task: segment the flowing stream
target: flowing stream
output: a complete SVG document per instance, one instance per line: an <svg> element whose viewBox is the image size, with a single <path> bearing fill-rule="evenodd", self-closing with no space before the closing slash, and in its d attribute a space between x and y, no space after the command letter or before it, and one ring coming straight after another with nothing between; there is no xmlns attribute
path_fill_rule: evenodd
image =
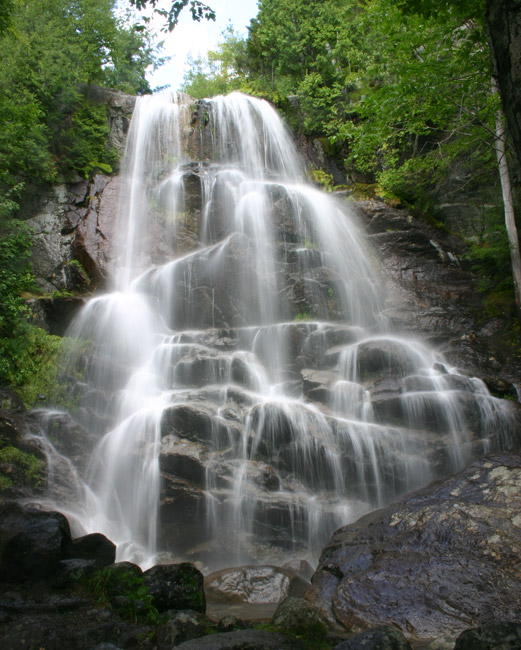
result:
<svg viewBox="0 0 521 650"><path fill-rule="evenodd" d="M75 378L70 390L80 404L74 418L88 434L89 453L59 453L51 435L45 439L53 470L50 496L72 520L74 532L102 532L117 544L119 560L131 560L146 567L164 559L197 560L210 569L249 562L278 562L297 556L314 561L333 530L446 472L459 469L475 454L510 444L514 420L506 403L491 396L481 380L458 374L429 346L393 332L382 313L384 279L379 265L346 204L308 184L293 143L275 110L266 102L236 93L197 103L178 93L139 98L128 137L119 219L116 268L110 292L91 299L75 321L69 334L78 340L78 350L69 361L67 373ZM41 415L47 431L61 427L65 414L56 411Z"/></svg>

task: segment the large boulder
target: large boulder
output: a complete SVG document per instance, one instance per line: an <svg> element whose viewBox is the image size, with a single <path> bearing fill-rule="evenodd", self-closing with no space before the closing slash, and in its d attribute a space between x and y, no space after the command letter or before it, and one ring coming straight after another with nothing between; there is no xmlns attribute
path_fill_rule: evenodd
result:
<svg viewBox="0 0 521 650"><path fill-rule="evenodd" d="M47 578L57 571L60 562L64 556L66 549L71 544L71 538L68 520L61 513L40 511L34 508L22 506L14 502L5 502L0 504L0 581L13 582L23 582L27 580L37 580Z"/></svg>
<svg viewBox="0 0 521 650"><path fill-rule="evenodd" d="M193 564L186 562L180 564L156 565L144 573L144 581L152 597L153 604L159 612L170 610L181 610L185 609L203 613L206 609L206 602L203 584L203 576Z"/></svg>
<svg viewBox="0 0 521 650"><path fill-rule="evenodd" d="M395 627L388 625L366 630L335 646L335 650L412 650L412 647L402 633Z"/></svg>
<svg viewBox="0 0 521 650"><path fill-rule="evenodd" d="M330 623L352 631L393 623L411 636L427 639L458 632L491 620L519 620L521 616L521 577L517 568L521 551L521 453L498 453L487 456L471 465L459 474L436 482L400 500L388 507L365 516L355 523L337 530L323 551L308 597L328 618Z"/></svg>
<svg viewBox="0 0 521 650"><path fill-rule="evenodd" d="M477 628L466 630L457 639L453 650L513 650L521 647L521 624L510 622L492 622L483 625Z"/></svg>
<svg viewBox="0 0 521 650"><path fill-rule="evenodd" d="M296 598L290 596L280 603L273 616L272 620L272 624L280 630L286 633L305 638L309 641L314 640L318 646L324 643L327 632L327 628L318 611L307 601L303 598Z"/></svg>
<svg viewBox="0 0 521 650"><path fill-rule="evenodd" d="M178 650L302 650L303 646L301 642L291 638L281 633L270 632L263 630L240 630L234 632L215 634L184 642L177 646Z"/></svg>
<svg viewBox="0 0 521 650"><path fill-rule="evenodd" d="M245 566L220 570L205 577L205 590L208 598L214 601L231 603L236 602L255 604L269 603L278 604L289 596L303 596L308 584L305 580L289 569L268 565L259 565L255 566Z"/></svg>

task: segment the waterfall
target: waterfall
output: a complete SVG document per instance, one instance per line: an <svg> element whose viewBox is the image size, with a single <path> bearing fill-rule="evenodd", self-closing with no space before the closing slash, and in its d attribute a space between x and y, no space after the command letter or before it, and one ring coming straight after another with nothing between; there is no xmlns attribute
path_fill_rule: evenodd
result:
<svg viewBox="0 0 521 650"><path fill-rule="evenodd" d="M67 471L74 488L50 494L71 518L76 531L104 533L117 544L118 559L135 561L145 567L163 559L189 559L211 568L248 562L277 562L296 556L314 560L334 529L445 472L460 469L475 454L511 444L514 418L507 403L491 396L481 381L462 375L426 344L394 332L383 314L385 277L347 204L309 185L291 138L275 110L267 102L235 93L197 103L180 93L139 98L128 137L119 218L116 269L109 292L90 300L70 328L79 348L69 361L68 372L79 407L74 417L88 431L92 449L85 467ZM55 418L64 414L45 414L45 426ZM48 441L48 454L57 453Z"/></svg>

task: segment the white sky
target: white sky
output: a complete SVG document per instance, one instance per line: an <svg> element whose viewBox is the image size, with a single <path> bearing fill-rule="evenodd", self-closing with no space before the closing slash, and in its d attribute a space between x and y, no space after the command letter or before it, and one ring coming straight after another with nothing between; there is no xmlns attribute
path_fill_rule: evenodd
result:
<svg viewBox="0 0 521 650"><path fill-rule="evenodd" d="M158 70L147 75L150 84L153 89L157 87L170 85L172 89L178 89L183 80L187 55L191 54L194 58L205 55L208 50L214 49L221 38L221 34L230 21L237 32L241 35L247 36L247 28L252 18L258 14L257 0L203 0L204 4L208 4L216 12L216 21L202 20L198 22L192 20L189 6L184 9L181 15L179 23L171 33L160 33L161 22L158 17L154 18L158 40L164 40L164 48L160 55L170 56L171 60ZM165 9L169 6L168 0L164 0L158 6Z"/></svg>

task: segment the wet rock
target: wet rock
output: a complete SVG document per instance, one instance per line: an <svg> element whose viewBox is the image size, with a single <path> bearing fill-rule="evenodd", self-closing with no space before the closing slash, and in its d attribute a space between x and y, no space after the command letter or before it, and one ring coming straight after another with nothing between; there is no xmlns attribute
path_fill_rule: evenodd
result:
<svg viewBox="0 0 521 650"><path fill-rule="evenodd" d="M305 560L295 559L297 560L291 560L283 564L282 566L293 571L299 575L306 580L310 580L314 570L310 563Z"/></svg>
<svg viewBox="0 0 521 650"><path fill-rule="evenodd" d="M73 558L60 561L56 575L53 578L53 586L57 588L70 587L75 587L83 581L89 580L99 568L95 560L77 559Z"/></svg>
<svg viewBox="0 0 521 650"><path fill-rule="evenodd" d="M338 373L330 371L303 369L301 373L303 380L303 387L304 393L308 399L328 404L331 400L331 391L338 379Z"/></svg>
<svg viewBox="0 0 521 650"><path fill-rule="evenodd" d="M208 599L214 602L271 603L279 603L290 595L303 596L307 588L308 583L289 569L268 565L258 565L219 570L205 577L205 589Z"/></svg>
<svg viewBox="0 0 521 650"><path fill-rule="evenodd" d="M303 598L288 597L280 603L272 618L272 624L282 631L303 637L309 640L314 639L317 643L321 640L324 641L326 634L326 627L324 622L318 612L308 601Z"/></svg>
<svg viewBox="0 0 521 650"><path fill-rule="evenodd" d="M36 316L36 320L35 324L45 329L54 335L60 336L64 336L73 319L86 302L85 297L66 296L68 297L49 297L34 298L27 301L27 304ZM85 286L79 287L76 285L74 290L85 291L87 287ZM67 283L70 291L72 289L70 283Z"/></svg>
<svg viewBox="0 0 521 650"><path fill-rule="evenodd" d="M173 435L197 443L207 444L211 450L230 446L230 437L240 439L240 430L234 426L227 426L220 420L216 418L217 405L209 403L204 404L182 403L165 409L161 422L162 436Z"/></svg>
<svg viewBox="0 0 521 650"><path fill-rule="evenodd" d="M161 471L172 474L185 479L198 485L204 488L206 477L206 460L203 446L198 443L192 442L188 440L181 440L172 435L163 436L161 443L160 457L159 458Z"/></svg>
<svg viewBox="0 0 521 650"><path fill-rule="evenodd" d="M154 606L161 612L169 610L177 610L186 609L204 613L206 609L206 601L203 586L203 577L199 570L191 563L185 562L180 564L162 565L155 566L144 573L144 581L149 590L152 597Z"/></svg>
<svg viewBox="0 0 521 650"><path fill-rule="evenodd" d="M223 617L218 621L217 628L218 632L224 633L229 632L236 630L242 629L246 629L247 627L246 623L233 615L228 615Z"/></svg>
<svg viewBox="0 0 521 650"><path fill-rule="evenodd" d="M216 634L185 642L176 647L180 650L302 650L302 643L283 634L276 633L259 630L241 630L233 632Z"/></svg>
<svg viewBox="0 0 521 650"><path fill-rule="evenodd" d="M521 624L512 622L489 622L477 628L464 631L456 640L454 650L513 650L521 647Z"/></svg>
<svg viewBox="0 0 521 650"><path fill-rule="evenodd" d="M157 641L160 649L170 650L172 647L177 646L185 641L198 638L204 636L207 632L210 622L206 617L195 611L185 610L187 611L178 611L170 613L168 620L160 626L157 632Z"/></svg>
<svg viewBox="0 0 521 650"><path fill-rule="evenodd" d="M395 627L388 625L367 630L335 646L335 650L412 650L412 647L402 633Z"/></svg>
<svg viewBox="0 0 521 650"><path fill-rule="evenodd" d="M73 558L78 559L91 560L99 567L103 567L115 563L116 551L116 545L103 535L99 533L93 533L75 539L68 545L65 551L65 558Z"/></svg>
<svg viewBox="0 0 521 650"><path fill-rule="evenodd" d="M323 551L318 568L312 579L313 588L308 597L328 618L332 625L340 625L351 630L392 623L420 638L433 638L442 634L457 633L468 627L496 618L515 620L521 616L521 586L516 568L521 547L521 520L519 516L521 488L521 454L512 452L492 454L474 463L459 474L436 482L382 510L367 515L354 524L338 529Z"/></svg>
<svg viewBox="0 0 521 650"><path fill-rule="evenodd" d="M59 454L66 456L79 470L85 470L89 458L89 454L98 440L89 430L78 423L69 413L62 411L37 410L29 414L27 420L32 432L44 431L46 436Z"/></svg>
<svg viewBox="0 0 521 650"><path fill-rule="evenodd" d="M71 542L69 525L65 517L57 512L46 512L12 502L2 502L0 506L0 579L9 582L22 582L26 580L36 580L48 578L56 571L67 547Z"/></svg>
<svg viewBox="0 0 521 650"><path fill-rule="evenodd" d="M365 381L374 377L389 376L405 376L413 373L417 367L418 361L413 352L405 343L390 338L388 339L379 339L366 341L357 346L356 359L356 371L361 381Z"/></svg>

